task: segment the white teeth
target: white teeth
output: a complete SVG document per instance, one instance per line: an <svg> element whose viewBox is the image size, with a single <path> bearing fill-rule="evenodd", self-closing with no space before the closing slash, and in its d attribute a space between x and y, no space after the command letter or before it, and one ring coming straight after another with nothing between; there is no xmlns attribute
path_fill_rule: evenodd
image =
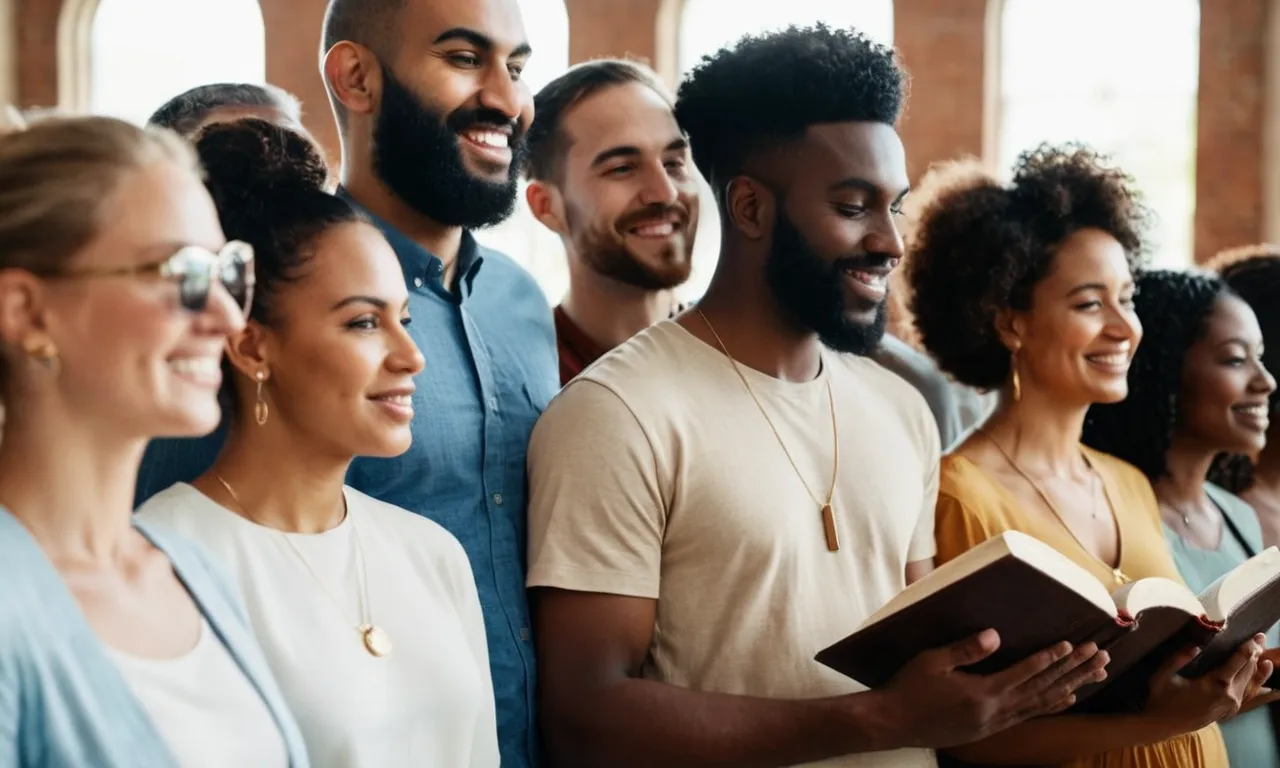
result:
<svg viewBox="0 0 1280 768"><path fill-rule="evenodd" d="M670 221L643 225L632 229L634 234L644 237L665 237L669 236L675 232L675 225Z"/></svg>
<svg viewBox="0 0 1280 768"><path fill-rule="evenodd" d="M375 400L382 401L401 406L411 406L412 402L411 395L392 395L376 397Z"/></svg>
<svg viewBox="0 0 1280 768"><path fill-rule="evenodd" d="M168 365L175 373L184 374L193 374L203 376L217 375L220 370L221 358L201 357L193 357L189 358L176 358L168 361Z"/></svg>
<svg viewBox="0 0 1280 768"><path fill-rule="evenodd" d="M1125 353L1115 353L1117 354L1097 355L1091 355L1086 357L1091 361L1110 366L1120 366L1129 363L1129 356Z"/></svg>
<svg viewBox="0 0 1280 768"><path fill-rule="evenodd" d="M507 148L509 145L509 138L505 133L494 131L471 131L466 134L468 138L476 143L486 146L497 148Z"/></svg>
<svg viewBox="0 0 1280 768"><path fill-rule="evenodd" d="M888 275L881 273L875 273L858 270L845 269L844 272L860 282L874 288L882 289L887 287L888 279Z"/></svg>
<svg viewBox="0 0 1280 768"><path fill-rule="evenodd" d="M1265 418L1268 413L1268 405L1254 405L1252 406L1241 406L1234 408L1239 412L1252 416L1261 418Z"/></svg>

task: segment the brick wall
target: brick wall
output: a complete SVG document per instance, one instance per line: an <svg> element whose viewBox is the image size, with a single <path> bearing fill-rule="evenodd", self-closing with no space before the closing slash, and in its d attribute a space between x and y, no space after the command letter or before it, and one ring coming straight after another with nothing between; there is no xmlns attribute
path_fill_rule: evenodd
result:
<svg viewBox="0 0 1280 768"><path fill-rule="evenodd" d="M1280 0L1214 0L1202 3L1197 184L1196 255L1202 259L1222 247L1258 240L1280 225L1265 226L1266 211L1279 209L1264 196L1276 184L1263 172L1264 135L1270 130L1266 117L1280 83L1267 84L1267 40ZM932 162L962 154L982 156L991 139L985 89L992 63L987 46L989 13L998 12L997 0L895 0L895 39L912 77L912 98L901 128L914 178ZM628 53L649 59L659 71L674 81L674 35L680 0L565 0L570 20L570 60ZM336 136L317 69L318 34L325 0L261 0L267 32L269 80L300 95L308 109L307 124L336 156ZM58 21L61 3L74 0L6 0L12 4L19 65L15 80L20 105L32 107L58 103ZM1280 157L1280 151L1272 148L1268 157Z"/></svg>

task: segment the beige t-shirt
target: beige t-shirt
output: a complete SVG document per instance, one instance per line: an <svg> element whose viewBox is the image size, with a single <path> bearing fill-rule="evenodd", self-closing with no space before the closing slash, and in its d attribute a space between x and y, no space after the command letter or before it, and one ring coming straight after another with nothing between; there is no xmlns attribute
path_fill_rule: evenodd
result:
<svg viewBox="0 0 1280 768"><path fill-rule="evenodd" d="M848 634L905 586L905 565L934 557L934 510L940 449L937 427L921 395L903 380L867 359L824 351L823 373L810 383L790 383L741 367L811 490L824 499L831 481L834 437L826 384L830 380L837 415L840 471L833 502L842 548L828 552L820 512L727 357L668 320L645 331L583 372L553 401L536 426L530 446L529 586L643 597L658 600L653 644L643 672L646 678L698 690L777 698L817 698L860 691L862 686L814 661L815 653ZM847 757L822 763L828 766L935 766L933 752L914 750Z"/></svg>

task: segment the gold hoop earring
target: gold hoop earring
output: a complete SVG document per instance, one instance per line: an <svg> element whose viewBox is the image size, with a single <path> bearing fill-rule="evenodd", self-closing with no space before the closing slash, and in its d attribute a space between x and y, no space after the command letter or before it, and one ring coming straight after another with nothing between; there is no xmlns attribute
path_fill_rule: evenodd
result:
<svg viewBox="0 0 1280 768"><path fill-rule="evenodd" d="M269 409L263 395L263 391L266 375L264 371L260 370L255 373L257 384L256 400L254 410L255 419L258 425L263 425L267 422L269 415Z"/></svg>
<svg viewBox="0 0 1280 768"><path fill-rule="evenodd" d="M1021 397L1020 376L1018 370L1018 350L1015 349L1011 356L1011 392L1012 398L1015 403L1020 401Z"/></svg>

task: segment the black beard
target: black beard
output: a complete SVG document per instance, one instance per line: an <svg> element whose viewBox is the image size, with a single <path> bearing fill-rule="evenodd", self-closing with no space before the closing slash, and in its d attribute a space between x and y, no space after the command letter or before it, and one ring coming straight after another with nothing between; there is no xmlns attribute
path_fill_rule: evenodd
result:
<svg viewBox="0 0 1280 768"><path fill-rule="evenodd" d="M838 352L867 356L877 349L886 330L888 317L887 301L880 302L870 323L852 322L846 317L840 260L830 264L818 254L780 208L766 265L766 281L775 299L784 311L805 328L816 333L824 345Z"/></svg>
<svg viewBox="0 0 1280 768"><path fill-rule="evenodd" d="M527 151L524 133L519 124L496 110L459 108L447 116L425 104L391 73L384 64L382 101L373 129L373 161L375 174L402 200L417 212L442 225L474 229L496 225L507 219L514 209L519 179ZM510 141L513 157L506 181L496 182L474 176L465 166L459 141L461 131L477 124L513 129Z"/></svg>

